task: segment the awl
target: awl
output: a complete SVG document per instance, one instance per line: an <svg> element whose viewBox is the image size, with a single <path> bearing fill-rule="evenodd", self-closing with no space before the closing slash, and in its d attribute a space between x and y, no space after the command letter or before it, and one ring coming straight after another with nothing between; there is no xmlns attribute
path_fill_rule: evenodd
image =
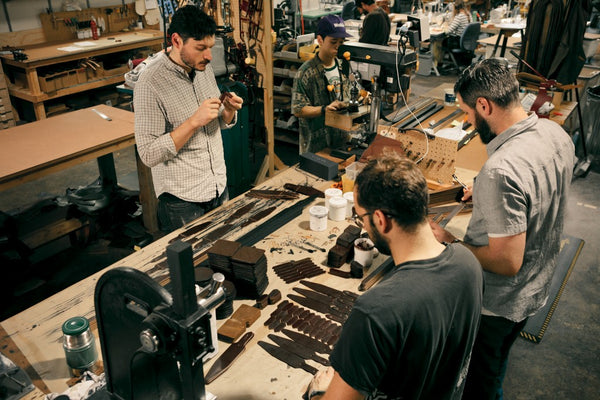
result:
<svg viewBox="0 0 600 400"><path fill-rule="evenodd" d="M231 344L215 361L208 372L205 377L205 383L208 384L213 381L229 368L232 364L244 350L247 344L255 335L251 332L247 332L236 342Z"/></svg>

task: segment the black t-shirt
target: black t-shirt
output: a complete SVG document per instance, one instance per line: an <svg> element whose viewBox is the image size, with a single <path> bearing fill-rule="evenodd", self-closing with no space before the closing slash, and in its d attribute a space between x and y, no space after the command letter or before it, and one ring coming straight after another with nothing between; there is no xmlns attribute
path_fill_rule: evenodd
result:
<svg viewBox="0 0 600 400"><path fill-rule="evenodd" d="M463 246L450 245L436 258L401 264L379 284L358 298L330 358L332 365L346 383L366 396L371 395L375 392L383 392L391 399L460 399L471 351L479 325L483 287L482 267L472 253Z"/></svg>
<svg viewBox="0 0 600 400"><path fill-rule="evenodd" d="M359 41L363 43L382 45L387 45L389 38L391 27L391 22L387 13L380 7L378 7L367 15L364 20L363 23L361 36Z"/></svg>

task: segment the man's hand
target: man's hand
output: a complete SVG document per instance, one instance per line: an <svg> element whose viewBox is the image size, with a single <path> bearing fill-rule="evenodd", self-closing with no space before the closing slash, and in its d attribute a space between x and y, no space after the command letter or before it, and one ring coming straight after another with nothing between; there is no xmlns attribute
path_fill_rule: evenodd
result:
<svg viewBox="0 0 600 400"><path fill-rule="evenodd" d="M312 380L307 389L307 395L310 395L310 393L322 391L325 392L329 386L334 376L334 369L330 366L326 368L319 370L315 375Z"/></svg>
<svg viewBox="0 0 600 400"><path fill-rule="evenodd" d="M443 229L440 225L432 221L430 221L430 225L434 235L439 242L441 243L442 242L451 243L457 238L447 231Z"/></svg>
<svg viewBox="0 0 600 400"><path fill-rule="evenodd" d="M462 202L466 202L472 198L473 192L473 188L472 186L468 186L465 188L463 188L463 195L461 199Z"/></svg>
<svg viewBox="0 0 600 400"><path fill-rule="evenodd" d="M194 114L189 119L195 129L196 128L206 125L218 117L219 108L221 103L218 98L211 98L202 102Z"/></svg>
<svg viewBox="0 0 600 400"><path fill-rule="evenodd" d="M235 94L234 92L228 92L230 96L225 96L225 97L222 103L225 109L231 112L234 112L241 109L243 104L243 99Z"/></svg>
<svg viewBox="0 0 600 400"><path fill-rule="evenodd" d="M347 104L341 101L337 100L333 101L333 102L326 106L326 109L332 111L337 111L342 109L347 108Z"/></svg>

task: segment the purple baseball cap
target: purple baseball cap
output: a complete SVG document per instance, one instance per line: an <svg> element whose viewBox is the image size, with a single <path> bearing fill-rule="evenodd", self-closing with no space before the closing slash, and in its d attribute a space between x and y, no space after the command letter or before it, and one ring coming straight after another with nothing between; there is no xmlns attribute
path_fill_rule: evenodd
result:
<svg viewBox="0 0 600 400"><path fill-rule="evenodd" d="M342 38L351 37L352 35L348 34L345 29L344 20L340 17L336 15L331 14L326 16L325 16L319 20L317 28L317 35L319 35L323 38L330 36L336 38Z"/></svg>

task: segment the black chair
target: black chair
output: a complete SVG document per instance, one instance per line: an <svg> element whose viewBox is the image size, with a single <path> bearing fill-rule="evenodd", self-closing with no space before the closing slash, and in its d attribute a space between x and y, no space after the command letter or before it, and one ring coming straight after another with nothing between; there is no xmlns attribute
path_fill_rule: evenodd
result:
<svg viewBox="0 0 600 400"><path fill-rule="evenodd" d="M469 65L470 65L472 60L475 56L475 51L479 37L481 27L479 21L468 24L460 38L460 46L456 48L444 48L444 54L448 54L454 70L461 71Z"/></svg>

